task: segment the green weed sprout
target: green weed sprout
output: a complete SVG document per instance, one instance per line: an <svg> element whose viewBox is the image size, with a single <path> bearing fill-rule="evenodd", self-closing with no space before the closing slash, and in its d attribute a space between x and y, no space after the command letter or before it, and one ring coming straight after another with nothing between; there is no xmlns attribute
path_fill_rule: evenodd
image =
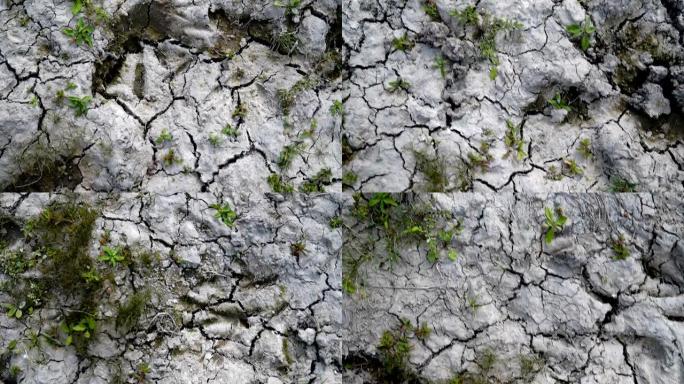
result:
<svg viewBox="0 0 684 384"><path fill-rule="evenodd" d="M560 232L563 228L567 221L567 217L563 215L562 210L559 208L556 209L555 215L551 208L545 207L545 225L547 229L545 236L545 243L550 244L554 239L556 234Z"/></svg>
<svg viewBox="0 0 684 384"><path fill-rule="evenodd" d="M84 22L83 17L77 21L76 27L72 28L66 28L62 31L65 35L70 37L74 40L77 45L86 44L89 46L93 45L93 36L94 27Z"/></svg>
<svg viewBox="0 0 684 384"><path fill-rule="evenodd" d="M233 227L238 217L237 213L227 204L213 204L209 207L217 211L215 217L224 223L227 227Z"/></svg>
<svg viewBox="0 0 684 384"><path fill-rule="evenodd" d="M70 107L75 110L75 116L82 116L87 114L89 104L93 97L87 96L82 97L72 96L68 96L69 104Z"/></svg>
<svg viewBox="0 0 684 384"><path fill-rule="evenodd" d="M98 259L103 262L110 263L112 267L116 267L118 263L124 261L125 257L121 254L119 249L110 247L104 247L101 255Z"/></svg>
<svg viewBox="0 0 684 384"><path fill-rule="evenodd" d="M579 40L582 51L586 51L590 48L591 44L591 36L595 33L596 29L588 15L581 24L573 24L566 26L566 30L570 35L573 40Z"/></svg>

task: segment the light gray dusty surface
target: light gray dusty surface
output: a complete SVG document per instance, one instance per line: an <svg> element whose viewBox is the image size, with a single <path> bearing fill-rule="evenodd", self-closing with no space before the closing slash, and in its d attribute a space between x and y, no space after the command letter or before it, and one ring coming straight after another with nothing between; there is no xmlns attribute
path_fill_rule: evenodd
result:
<svg viewBox="0 0 684 384"><path fill-rule="evenodd" d="M349 275L348 259L368 238L375 244L373 261L364 265L359 273L357 293L344 297L344 366L357 368L345 371L344 383L376 382L372 372L383 371L378 346L384 330L396 330L403 318L414 326L425 324L432 330L423 340L411 335L408 365L419 377L415 383L681 383L684 379L684 234L682 201L677 195L631 194L627 195L560 193L530 197L496 196L476 194L437 194L430 196L394 196L405 204L424 205L446 212L446 222L462 221L462 231L448 244L459 253L455 262L443 257L435 264L426 260L427 245L401 245L397 262L387 263L382 229L368 229L368 224L352 217L352 201L347 202L343 276ZM561 208L568 221L550 244L544 243L544 208ZM629 256L617 261L613 245L622 236ZM448 381L460 376L463 381Z"/></svg>
<svg viewBox="0 0 684 384"><path fill-rule="evenodd" d="M339 195L295 196L286 201L276 195L221 202L209 194L160 196L129 194L114 196L97 195L3 194L0 198L3 246L2 269L11 268L12 253L22 250L37 262L13 277L0 270L0 302L16 304L24 309L20 318L0 315L0 383L63 383L340 383L341 276L340 251L342 242L340 229L331 229L328 222L341 210ZM73 344L67 346L66 335L58 326L68 316L78 316L77 291L65 292L63 283L36 291L32 286L51 277L42 275L52 256L22 235L26 222L57 202L86 203L98 211L91 237L84 250L102 279L102 287L93 293L97 300L90 313L97 324L85 351L77 352L75 335ZM137 322L129 329L120 327L120 306L141 291L150 295ZM215 217L216 210L208 206L217 203L229 203L238 216L231 228ZM106 247L123 254L129 249L125 260L113 266L100 260ZM88 272L84 264L73 274ZM41 304L28 302L39 296ZM295 244L302 244L302 249L295 253ZM35 306L30 314L26 307Z"/></svg>
<svg viewBox="0 0 684 384"><path fill-rule="evenodd" d="M608 1L546 0L520 1L402 0L344 0L343 36L350 74L346 122L343 131L343 171L354 175L347 187L359 191L454 191L599 192L611 190L615 180L632 182L638 191L681 191L684 187L684 118L684 6L681 1L663 0ZM511 156L506 144L507 120L520 129L514 136L521 144L521 159L516 158L517 142ZM566 28L574 24L593 33L586 33L586 50L582 50L581 37L573 38ZM591 155L581 153L581 140L587 140ZM470 21L463 14L469 5L474 7ZM430 181L430 174L440 176L438 182ZM549 103L559 94L561 103Z"/></svg>
<svg viewBox="0 0 684 384"><path fill-rule="evenodd" d="M276 172L296 188L328 169L319 190L339 190L341 160L339 136L341 118L329 112L334 101L341 100L339 77L341 68L339 7L336 0L300 2L296 8L275 5L272 1L239 2L222 0L180 1L80 1L86 4L79 14L72 13L73 1L52 0L28 1L1 0L0 11L0 190L42 192L62 188L79 191L142 191L169 194L177 192L221 192L244 188L260 194L271 190L266 178ZM84 29L93 28L92 45L78 41L65 33L66 28L77 28L81 19ZM279 90L289 90L302 79L307 85L293 95L286 114L279 101ZM284 147L297 144L298 149L285 168L277 166ZM81 116L71 106L70 96L91 98Z"/></svg>

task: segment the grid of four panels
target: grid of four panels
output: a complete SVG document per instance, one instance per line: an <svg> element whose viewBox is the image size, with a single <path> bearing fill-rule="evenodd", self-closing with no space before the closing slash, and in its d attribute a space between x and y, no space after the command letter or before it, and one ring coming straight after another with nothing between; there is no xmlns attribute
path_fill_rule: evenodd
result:
<svg viewBox="0 0 684 384"><path fill-rule="evenodd" d="M684 63L684 6L674 1L316 0L78 0L4 1L0 6L0 218L0 383L354 383L482 384L521 383L684 383Z"/></svg>

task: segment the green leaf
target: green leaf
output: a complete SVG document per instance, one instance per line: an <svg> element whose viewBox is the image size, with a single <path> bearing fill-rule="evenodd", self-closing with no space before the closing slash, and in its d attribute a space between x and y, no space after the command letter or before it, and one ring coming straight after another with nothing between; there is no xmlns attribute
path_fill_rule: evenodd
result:
<svg viewBox="0 0 684 384"><path fill-rule="evenodd" d="M556 222L556 224L560 227L564 226L567 221L567 217L561 215Z"/></svg>
<svg viewBox="0 0 684 384"><path fill-rule="evenodd" d="M545 211L544 209L546 220L547 218L547 222L551 223L554 222L554 218L553 213L551 209L547 207L545 207Z"/></svg>
<svg viewBox="0 0 684 384"><path fill-rule="evenodd" d="M452 249L448 251L447 257L452 261L456 261L458 257L458 254L456 250L454 250Z"/></svg>
<svg viewBox="0 0 684 384"><path fill-rule="evenodd" d="M75 1L71 9L73 15L76 15L80 13L83 7L82 0L75 0Z"/></svg>
<svg viewBox="0 0 684 384"><path fill-rule="evenodd" d="M89 329L94 330L96 326L96 322L95 321L92 317L88 317L87 320L87 322Z"/></svg>
<svg viewBox="0 0 684 384"><path fill-rule="evenodd" d="M590 46L590 37L587 35L583 35L580 42L580 46L583 51L586 51Z"/></svg>
<svg viewBox="0 0 684 384"><path fill-rule="evenodd" d="M67 336L67 337L65 341L65 345L67 346L71 345L73 341L73 337L71 335Z"/></svg>
<svg viewBox="0 0 684 384"><path fill-rule="evenodd" d="M582 28L580 25L576 24L572 24L567 26L566 27L566 31L574 38L579 37L582 33Z"/></svg>
<svg viewBox="0 0 684 384"><path fill-rule="evenodd" d="M17 309L15 315L15 317L20 320L23 315L23 313L21 309Z"/></svg>
<svg viewBox="0 0 684 384"><path fill-rule="evenodd" d="M496 66L493 66L490 68L489 75L490 80L495 80L498 74L498 70Z"/></svg>
<svg viewBox="0 0 684 384"><path fill-rule="evenodd" d="M86 330L86 326L84 323L80 323L72 327L72 330L78 332L82 332Z"/></svg>
<svg viewBox="0 0 684 384"><path fill-rule="evenodd" d="M546 243L549 244L552 242L555 236L555 231L553 228L549 228L547 231L545 238Z"/></svg>

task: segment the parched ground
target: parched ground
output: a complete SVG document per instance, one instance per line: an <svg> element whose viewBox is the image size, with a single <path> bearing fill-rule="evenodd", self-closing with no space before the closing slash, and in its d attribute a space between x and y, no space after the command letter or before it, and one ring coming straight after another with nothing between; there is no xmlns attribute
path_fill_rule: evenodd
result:
<svg viewBox="0 0 684 384"><path fill-rule="evenodd" d="M230 202L236 216L232 221L218 219L213 204L228 204L208 194L161 196L147 194L110 196L94 194L69 195L49 194L5 194L0 197L0 235L4 239L0 253L0 301L22 311L0 315L0 381L28 383L122 383L126 382L191 383L340 383L341 267L340 263L341 231L330 227L330 221L339 213L341 201L333 195L298 196L286 201L277 196ZM123 258L113 263L103 257L113 251ZM79 326L92 320L93 328Z"/></svg>
<svg viewBox="0 0 684 384"><path fill-rule="evenodd" d="M598 192L613 190L676 191L683 190L684 34L683 3L667 0L609 1L554 1L348 0L343 3L343 35L350 74L346 122L342 137L345 185L356 191L406 191L547 192L551 191Z"/></svg>
<svg viewBox="0 0 684 384"><path fill-rule="evenodd" d="M73 1L7 1L0 2L0 161L0 190L45 192L58 188L81 191L211 192L218 193L244 188L259 194L271 190L268 179L273 173L292 189L339 191L341 156L339 137L341 114L330 107L340 101L341 47L341 14L337 1L305 1L293 9L266 0L245 2L223 1L86 1L82 11L73 13ZM66 29L76 29L86 30L75 38Z"/></svg>
<svg viewBox="0 0 684 384"><path fill-rule="evenodd" d="M347 201L345 216L343 287L348 293L344 299L344 383L387 382L446 383L681 383L684 378L684 263L682 203L677 195L554 194L522 197L474 194L394 195L399 205L391 209L387 226L377 219L377 209L366 207L364 197L355 202ZM545 206L551 210L552 219L557 219L559 208L567 219L550 243L546 243ZM407 228L395 237L393 262L386 241L394 229ZM405 224L398 211L407 209L422 220ZM436 244L438 262L430 261L431 244ZM443 239L440 231L449 230L459 221L458 229Z"/></svg>

